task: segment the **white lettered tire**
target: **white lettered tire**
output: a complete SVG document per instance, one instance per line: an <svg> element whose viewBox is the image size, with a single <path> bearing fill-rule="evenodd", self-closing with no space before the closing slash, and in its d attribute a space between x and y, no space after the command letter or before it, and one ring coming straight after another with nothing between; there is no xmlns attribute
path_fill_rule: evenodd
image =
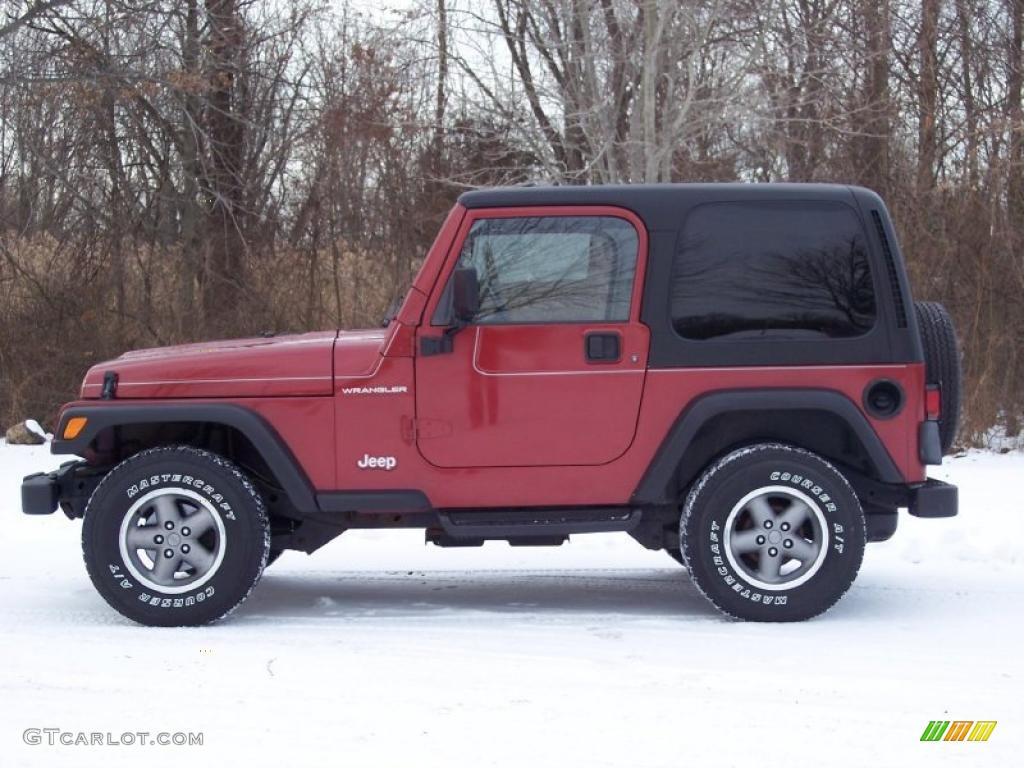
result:
<svg viewBox="0 0 1024 768"><path fill-rule="evenodd" d="M684 504L680 522L681 550L690 576L702 593L723 613L740 619L758 621L795 621L810 618L827 610L843 596L855 579L863 557L866 540L864 516L859 501L843 475L825 459L800 448L775 442L739 448L716 462L695 482Z"/></svg>
<svg viewBox="0 0 1024 768"><path fill-rule="evenodd" d="M116 610L133 621L152 626L203 625L224 617L244 601L264 571L270 548L270 531L264 503L254 486L232 462L211 452L186 446L170 446L145 450L120 463L101 481L87 504L83 527L83 553L89 577L102 597Z"/></svg>

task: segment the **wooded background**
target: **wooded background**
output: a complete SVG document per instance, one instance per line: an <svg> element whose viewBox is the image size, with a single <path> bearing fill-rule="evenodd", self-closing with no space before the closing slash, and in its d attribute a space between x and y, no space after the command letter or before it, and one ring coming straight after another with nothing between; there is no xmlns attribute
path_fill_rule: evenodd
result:
<svg viewBox="0 0 1024 768"><path fill-rule="evenodd" d="M0 421L52 417L58 404L74 395L86 366L130 348L250 333L377 324L388 302L403 291L455 197L468 186L532 182L585 183L664 181L832 181L867 185L888 200L909 262L916 298L943 301L956 318L965 355L966 440L997 424L1016 434L1024 414L1024 114L1022 110L1024 0L423 0L368 15L343 3L230 0L3 2L0 20Z"/></svg>

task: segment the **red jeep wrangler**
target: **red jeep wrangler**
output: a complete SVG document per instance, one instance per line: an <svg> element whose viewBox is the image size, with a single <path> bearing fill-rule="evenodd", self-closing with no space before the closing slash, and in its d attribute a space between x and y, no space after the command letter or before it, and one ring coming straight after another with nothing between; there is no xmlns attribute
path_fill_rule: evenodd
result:
<svg viewBox="0 0 1024 768"><path fill-rule="evenodd" d="M869 190L835 185L666 185L494 189L465 193L450 213L404 301L383 330L314 333L131 352L88 371L79 398L62 409L52 452L83 457L51 473L27 477L22 488L24 512L84 517L83 546L88 574L103 597L124 616L151 626L200 624L221 618L243 601L267 565L286 548L312 552L347 529L417 527L437 546L478 545L493 538L514 544L559 545L574 533L622 531L684 563L697 586L720 611L748 620L802 620L827 610L851 587L867 542L891 537L900 507L925 518L956 515L957 488L926 478L926 464L939 464L953 441L959 413L959 356L949 315L937 304L913 304L894 231L883 202Z"/></svg>

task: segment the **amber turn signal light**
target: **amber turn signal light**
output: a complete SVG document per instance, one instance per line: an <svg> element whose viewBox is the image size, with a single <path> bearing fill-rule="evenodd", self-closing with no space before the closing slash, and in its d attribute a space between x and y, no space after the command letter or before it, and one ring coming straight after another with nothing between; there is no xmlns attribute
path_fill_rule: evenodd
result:
<svg viewBox="0 0 1024 768"><path fill-rule="evenodd" d="M63 432L63 439L67 440L71 440L75 438L82 432L88 421L87 417L77 416L68 420Z"/></svg>

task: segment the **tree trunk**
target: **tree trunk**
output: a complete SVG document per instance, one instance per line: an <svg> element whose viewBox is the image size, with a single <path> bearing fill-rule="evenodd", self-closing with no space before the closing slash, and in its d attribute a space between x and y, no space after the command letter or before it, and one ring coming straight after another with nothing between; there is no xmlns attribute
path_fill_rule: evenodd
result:
<svg viewBox="0 0 1024 768"><path fill-rule="evenodd" d="M918 156L916 180L916 189L920 201L931 193L935 185L936 139L936 111L938 84L937 79L937 46L939 7L939 0L923 0L921 26L918 42L919 61L918 104Z"/></svg>
<svg viewBox="0 0 1024 768"><path fill-rule="evenodd" d="M978 180L978 113L974 91L972 68L974 64L974 48L972 22L970 15L969 0L956 0L956 13L959 30L962 98L965 115L966 137L966 167L968 184L972 190L976 187Z"/></svg>
<svg viewBox="0 0 1024 768"><path fill-rule="evenodd" d="M649 183L658 181L658 172L657 151L658 143L656 114L657 106L657 71L659 42L658 28L659 10L657 0L648 0L644 9L644 65L642 75L642 121L643 181Z"/></svg>
<svg viewBox="0 0 1024 768"><path fill-rule="evenodd" d="M865 135L855 162L860 182L885 196L889 186L889 155L891 132L890 120L889 61L890 37L890 14L888 0L863 0L862 7L865 29L867 72L864 94L866 120L863 129Z"/></svg>
<svg viewBox="0 0 1024 768"><path fill-rule="evenodd" d="M1013 237L1013 247L1016 259L1024 258L1024 195L1024 109L1022 105L1022 91L1024 87L1024 0L1008 0L1011 17L1011 33L1008 82L1008 116L1011 123L1009 153L1008 206L1008 216Z"/></svg>
<svg viewBox="0 0 1024 768"><path fill-rule="evenodd" d="M239 114L237 101L238 73L243 45L243 31L237 0L207 0L206 7L210 30L209 45L208 97L205 119L209 158L208 177L211 193L206 231L207 259L203 289L203 312L208 325L215 333L227 325L231 315L243 309L245 277L243 272L246 243L244 237L245 214L243 203L242 168L245 136L244 115Z"/></svg>
<svg viewBox="0 0 1024 768"><path fill-rule="evenodd" d="M203 215L200 187L202 175L200 132L193 128L201 125L202 117L199 95L187 92L183 97L184 103L180 120L179 141L183 174L182 192L178 202L180 221L180 263L177 272L177 306L174 313L177 325L176 332L180 339L194 338L200 326L200 314L194 311L197 287L203 283L202 231ZM186 0L185 25L183 44L183 61L185 74L196 78L200 77L200 46L199 13L197 0Z"/></svg>
<svg viewBox="0 0 1024 768"><path fill-rule="evenodd" d="M438 68L436 90L434 130L431 162L434 176L439 178L441 171L445 128L444 124L447 100L446 85L448 74L448 33L447 0L437 0L437 26Z"/></svg>

